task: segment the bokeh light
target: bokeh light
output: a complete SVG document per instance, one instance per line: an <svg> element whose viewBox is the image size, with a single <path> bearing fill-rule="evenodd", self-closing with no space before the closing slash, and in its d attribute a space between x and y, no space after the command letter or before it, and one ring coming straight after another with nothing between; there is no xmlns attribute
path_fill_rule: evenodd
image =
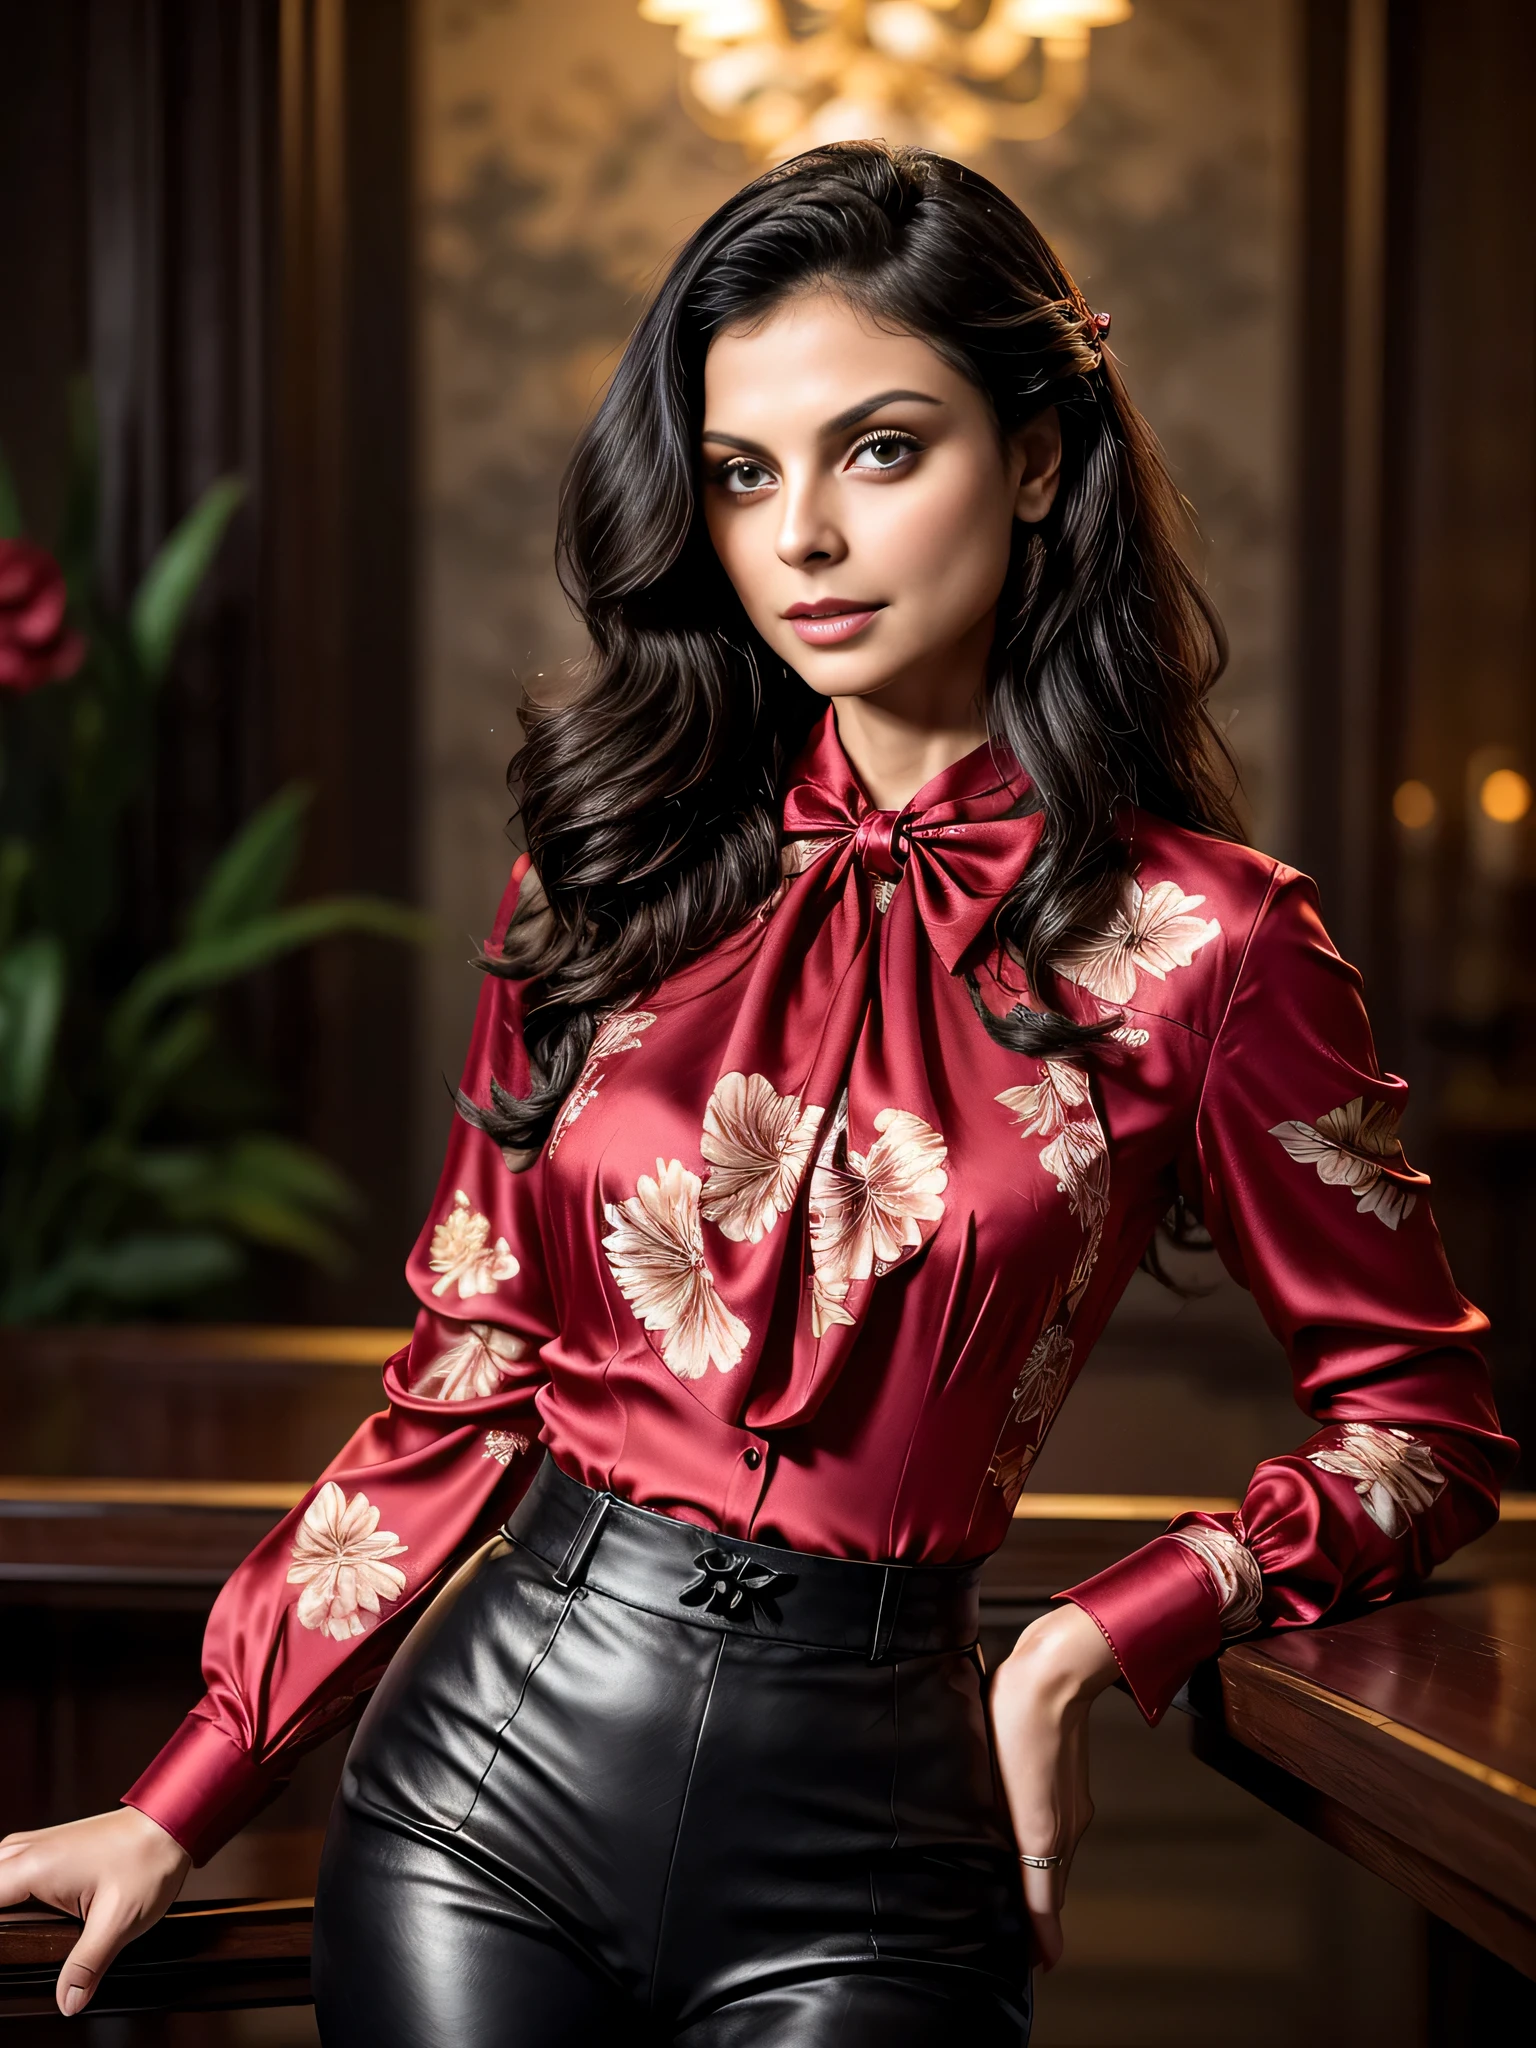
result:
<svg viewBox="0 0 1536 2048"><path fill-rule="evenodd" d="M1479 804L1484 814L1494 822L1512 824L1524 818L1532 805L1532 787L1527 778L1515 769L1499 768L1488 774L1482 782L1479 793Z"/></svg>
<svg viewBox="0 0 1536 2048"><path fill-rule="evenodd" d="M1423 829L1433 822L1437 811L1436 798L1428 785L1418 779L1408 779L1401 783L1394 793L1392 801L1393 813L1399 824L1411 830Z"/></svg>

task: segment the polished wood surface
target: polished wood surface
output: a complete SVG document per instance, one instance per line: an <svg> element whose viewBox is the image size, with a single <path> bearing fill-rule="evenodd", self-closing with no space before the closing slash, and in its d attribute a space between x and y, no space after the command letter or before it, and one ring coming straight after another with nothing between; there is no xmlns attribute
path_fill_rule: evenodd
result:
<svg viewBox="0 0 1536 2048"><path fill-rule="evenodd" d="M158 1925L132 1944L107 1973L92 2004L96 2015L156 2009L208 2009L305 2002L308 1998L312 1898L177 1903ZM54 1988L59 1967L78 1936L78 1922L38 1907L0 1912L0 2020L56 2014Z"/></svg>
<svg viewBox="0 0 1536 2048"><path fill-rule="evenodd" d="M1190 1691L1196 1754L1401 1889L1528 1976L1536 1978L1536 1583L1529 1578L1475 1579L1475 1555L1465 1567L1421 1595L1333 1625L1232 1646Z"/></svg>
<svg viewBox="0 0 1536 2048"><path fill-rule="evenodd" d="M0 1331L0 1363L35 1370L63 1364L89 1363L136 1373L157 1363L246 1365L271 1362L301 1366L344 1365L378 1366L411 1338L409 1327L226 1324L132 1324L10 1328Z"/></svg>

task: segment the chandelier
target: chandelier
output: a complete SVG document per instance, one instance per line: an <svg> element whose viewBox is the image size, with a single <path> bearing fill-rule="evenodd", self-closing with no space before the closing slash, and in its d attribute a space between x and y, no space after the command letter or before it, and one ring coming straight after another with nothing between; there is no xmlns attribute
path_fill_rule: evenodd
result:
<svg viewBox="0 0 1536 2048"><path fill-rule="evenodd" d="M639 0L643 19L676 28L684 104L709 134L739 143L757 161L774 162L827 142L870 137L917 143L964 155L994 140L1035 141L1060 129L1085 99L1091 31L1129 19L1132 0Z"/></svg>

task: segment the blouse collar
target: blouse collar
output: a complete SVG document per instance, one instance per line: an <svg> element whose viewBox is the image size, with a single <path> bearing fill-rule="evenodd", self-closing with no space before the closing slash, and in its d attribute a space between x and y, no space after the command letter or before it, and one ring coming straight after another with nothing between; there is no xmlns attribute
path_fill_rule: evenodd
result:
<svg viewBox="0 0 1536 2048"><path fill-rule="evenodd" d="M988 740L925 783L899 811L879 811L865 795L838 738L834 710L829 706L796 764L784 803L785 837L839 842L841 857L874 888L891 887L908 874L930 939L949 972L956 972L990 923L999 900L1016 885L1043 826L1041 812L1018 815L1033 786L1014 756L999 740Z"/></svg>

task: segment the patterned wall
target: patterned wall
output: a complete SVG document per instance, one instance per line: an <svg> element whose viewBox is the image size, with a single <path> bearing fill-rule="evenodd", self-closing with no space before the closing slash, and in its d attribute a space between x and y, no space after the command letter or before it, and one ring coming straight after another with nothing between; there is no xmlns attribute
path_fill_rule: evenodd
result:
<svg viewBox="0 0 1536 2048"><path fill-rule="evenodd" d="M488 919L508 863L503 768L518 739L514 708L521 679L536 684L575 654L580 641L550 568L554 507L563 460L660 266L691 227L745 176L739 153L697 132L678 108L671 32L640 21L632 0L419 0L424 308L425 894L454 938L430 968L425 1030L430 1069L457 1070L476 986L463 961ZM1090 101L1065 131L1042 144L1005 146L979 164L1038 218L1095 305L1113 311L1113 343L1200 519L1206 575L1232 633L1233 659L1219 704L1241 758L1255 839L1283 851L1285 799L1280 710L1284 688L1285 460L1292 107L1288 0L1139 0L1131 23L1095 37ZM418 1130L422 1182L430 1187L446 1121L445 1097L426 1088Z"/></svg>

